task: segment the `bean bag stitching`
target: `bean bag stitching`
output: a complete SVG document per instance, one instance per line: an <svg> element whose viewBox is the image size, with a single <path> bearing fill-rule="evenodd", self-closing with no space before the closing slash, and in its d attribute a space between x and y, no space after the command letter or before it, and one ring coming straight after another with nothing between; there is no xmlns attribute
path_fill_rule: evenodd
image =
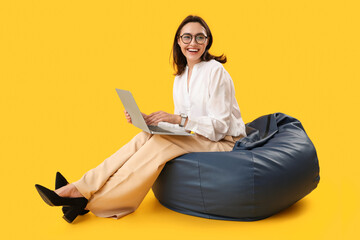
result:
<svg viewBox="0 0 360 240"><path fill-rule="evenodd" d="M254 207L255 199L255 172L254 168L255 170L254 156L253 152L250 151L252 160L252 166L253 164L252 169L253 175L252 190L252 204L253 202L252 207L253 208L252 211L254 217L255 215L255 205Z"/></svg>
<svg viewBox="0 0 360 240"><path fill-rule="evenodd" d="M198 169L199 175L199 181L200 189L201 197L203 201L203 205L204 211L207 215L207 211L205 206L205 202L202 189L201 180L200 167L199 160L197 160Z"/></svg>

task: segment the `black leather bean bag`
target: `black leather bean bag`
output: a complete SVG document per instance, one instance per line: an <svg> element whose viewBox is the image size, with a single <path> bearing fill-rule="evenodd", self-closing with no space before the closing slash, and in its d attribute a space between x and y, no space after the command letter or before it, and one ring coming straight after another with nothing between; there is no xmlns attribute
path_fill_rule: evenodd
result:
<svg viewBox="0 0 360 240"><path fill-rule="evenodd" d="M246 125L247 136L237 142L231 152L206 152L185 154L168 162L165 166L152 188L155 196L161 204L168 208L181 213L212 219L243 221L253 221L268 217L290 206L308 194L317 187L319 180L319 166L316 151L311 141L308 137L301 123L296 119L281 113L276 113L260 117Z"/></svg>

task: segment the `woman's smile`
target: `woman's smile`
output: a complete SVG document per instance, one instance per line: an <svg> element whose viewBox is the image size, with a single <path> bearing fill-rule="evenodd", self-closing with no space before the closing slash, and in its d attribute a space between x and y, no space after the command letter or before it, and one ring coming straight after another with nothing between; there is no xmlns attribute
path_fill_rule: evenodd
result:
<svg viewBox="0 0 360 240"><path fill-rule="evenodd" d="M188 48L187 50L190 54L194 55L198 53L199 51L199 49L195 48Z"/></svg>

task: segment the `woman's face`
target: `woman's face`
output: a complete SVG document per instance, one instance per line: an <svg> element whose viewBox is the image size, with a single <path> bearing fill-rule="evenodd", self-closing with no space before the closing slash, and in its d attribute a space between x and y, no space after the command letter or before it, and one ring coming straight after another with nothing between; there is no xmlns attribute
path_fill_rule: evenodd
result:
<svg viewBox="0 0 360 240"><path fill-rule="evenodd" d="M186 44L181 39L181 37L178 38L178 43L180 47L182 52L186 58L187 59L187 63L192 65L197 63L201 61L201 59L200 58L205 51L206 47L208 43L208 39L205 39L205 42L202 44L197 43L195 39L195 35L202 34L207 37L205 29L200 23L196 22L190 22L183 26L183 27L180 32L180 36L183 36L185 34L191 34L184 38L188 40L190 35L192 36L191 42ZM199 39L197 40L201 40L201 36L197 38Z"/></svg>

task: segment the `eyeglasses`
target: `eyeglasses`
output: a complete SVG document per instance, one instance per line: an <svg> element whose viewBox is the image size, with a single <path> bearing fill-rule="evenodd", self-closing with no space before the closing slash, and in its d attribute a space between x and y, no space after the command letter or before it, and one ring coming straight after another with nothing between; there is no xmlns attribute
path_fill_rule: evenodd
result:
<svg viewBox="0 0 360 240"><path fill-rule="evenodd" d="M192 39L193 39L193 35L189 34L190 33L186 33L180 36L180 37L182 41L184 44L188 44L191 43ZM200 44L204 44L206 40L208 37L201 33L195 35L195 39L196 43Z"/></svg>

